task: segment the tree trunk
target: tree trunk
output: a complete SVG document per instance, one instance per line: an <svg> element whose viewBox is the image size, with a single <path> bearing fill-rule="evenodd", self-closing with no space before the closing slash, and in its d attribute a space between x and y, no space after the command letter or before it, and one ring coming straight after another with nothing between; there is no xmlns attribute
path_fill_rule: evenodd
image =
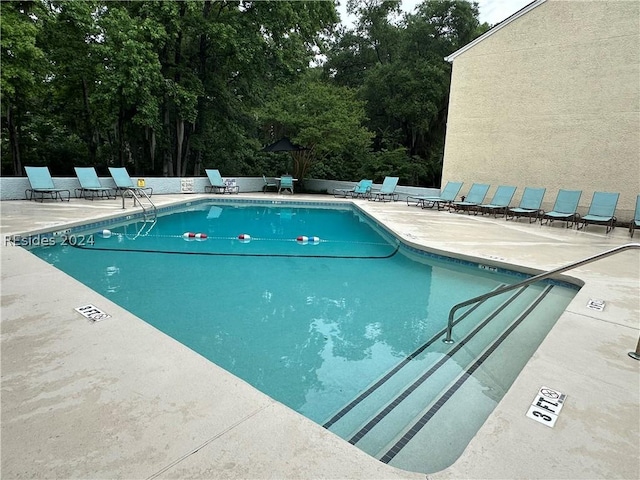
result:
<svg viewBox="0 0 640 480"><path fill-rule="evenodd" d="M315 158L314 146L306 150L302 151L292 152L292 156L294 160L294 177L298 178L301 186L303 185L305 177Z"/></svg>
<svg viewBox="0 0 640 480"><path fill-rule="evenodd" d="M118 140L117 138L118 144L118 166L125 166L124 137L124 113L122 105L119 110L117 130Z"/></svg>
<svg viewBox="0 0 640 480"><path fill-rule="evenodd" d="M182 167L180 174L182 177L186 176L187 172L188 163L190 155L190 148L191 140L193 135L192 135L195 129L195 125L193 125L191 129L187 129L185 146L184 150L185 150L183 158L184 159Z"/></svg>
<svg viewBox="0 0 640 480"><path fill-rule="evenodd" d="M14 175L19 176L23 175L21 161L19 135L19 130L15 122L15 118L14 117L15 111L11 102L7 100L7 123L9 135L10 146L12 158L13 170Z"/></svg>
<svg viewBox="0 0 640 480"><path fill-rule="evenodd" d="M145 128L146 137L148 141L149 147L149 152L151 164L151 168L154 173L155 171L155 162L156 144L156 140L155 129L149 127Z"/></svg>
<svg viewBox="0 0 640 480"><path fill-rule="evenodd" d="M172 159L171 148L168 146L163 149L164 153L163 164L163 176L167 177L169 176L173 176L173 163ZM169 112L165 107L164 118L164 128L167 141L171 146L171 134Z"/></svg>
<svg viewBox="0 0 640 480"><path fill-rule="evenodd" d="M89 101L88 87L86 81L83 77L82 82L83 97L85 112L85 123L87 144L89 152L89 158L91 165L95 165L97 154L97 143L98 137L92 121L92 114Z"/></svg>
<svg viewBox="0 0 640 480"><path fill-rule="evenodd" d="M207 69L208 47L209 39L206 33L200 34L199 53L199 74L203 85L208 85L209 70ZM196 121L193 126L192 133L189 137L188 147L187 150L190 151L190 140L194 134L205 132L206 124L205 124L207 116L203 113L207 110L206 95L201 95L198 99L198 111ZM198 149L194 159L193 176L200 176L202 169L202 151ZM209 21L211 14L213 4L211 0L205 0L203 7L203 18L205 22Z"/></svg>
<svg viewBox="0 0 640 480"><path fill-rule="evenodd" d="M177 118L176 121L176 171L178 175L182 175L183 152L182 152L184 137L184 133L185 127L183 118Z"/></svg>
<svg viewBox="0 0 640 480"><path fill-rule="evenodd" d="M198 149L196 156L195 162L194 164L193 175L195 176L199 176L200 174L202 162L202 151Z"/></svg>

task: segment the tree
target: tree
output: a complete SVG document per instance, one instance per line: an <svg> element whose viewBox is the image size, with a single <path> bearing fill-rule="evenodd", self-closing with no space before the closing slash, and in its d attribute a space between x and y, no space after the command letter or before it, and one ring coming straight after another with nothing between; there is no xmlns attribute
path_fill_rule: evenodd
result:
<svg viewBox="0 0 640 480"><path fill-rule="evenodd" d="M359 17L354 29L341 29L329 43L337 18L334 1L280 1L146 0L134 1L80 0L2 1L2 134L3 173L21 174L22 162L51 165L53 174L72 173L73 164L133 166L136 174L199 175L205 167L221 168L230 175L258 174L276 161L259 152L261 144L277 138L264 134L268 124L274 129L270 135L287 132L298 142L312 148L300 156L297 168L300 179L311 173L329 178L358 179L365 175L383 175L386 163L401 174L402 183L434 186L439 180L443 149L450 66L442 59L483 32L486 26L477 24L477 5L461 0L424 1L413 15L401 15L400 0L348 0L348 8ZM322 69L311 68L319 53L326 53L328 59Z"/></svg>
<svg viewBox="0 0 640 480"><path fill-rule="evenodd" d="M161 65L157 53L157 48L167 41L167 32L161 23L152 18L141 18L129 11L131 4L114 2L100 10L98 18L102 39L98 45L98 50L102 63L97 79L95 98L108 122L114 126L113 133L110 137L117 147L117 165L135 165L140 156L134 147L137 143L141 129L158 127L160 113L160 104L166 89L165 80L161 72Z"/></svg>
<svg viewBox="0 0 640 480"><path fill-rule="evenodd" d="M404 16L398 21L398 2L385 2L378 0L369 0L364 2L349 2L349 6L358 13L359 19L354 30L341 32L329 51L324 70L326 77L337 84L357 87L360 98L366 100L367 126L375 135L373 148L380 158L392 159L398 170L409 175L401 178L403 182L419 185L437 185L440 180L451 66L443 58L485 31L488 26L479 26L477 4L455 0L426 1L419 5L415 14ZM371 171L381 171L375 165L379 159L370 158Z"/></svg>
<svg viewBox="0 0 640 480"><path fill-rule="evenodd" d="M74 164L130 165L139 173L172 175L199 174L205 166L225 164L225 171L235 175L254 169L252 161L259 157L255 108L264 102L265 95L282 82L292 82L303 75L337 21L334 2L173 0L112 1L100 0L40 0L29 2L2 2L2 52L3 152L11 152L11 173L20 174L20 158L28 151L31 161L53 165L53 174L70 172Z"/></svg>
<svg viewBox="0 0 640 480"><path fill-rule="evenodd" d="M264 159L258 152L260 144L257 137L258 126L255 110L264 104L266 97L280 84L295 82L308 68L317 50L323 50L324 39L338 19L333 2L276 2L246 2L243 9L226 12L228 18L212 17L209 32L204 39L201 64L206 66L203 74L205 94L202 99L198 124L203 134L200 141L206 139L208 148L201 150L202 164L221 166L227 171L237 174L244 172L261 172L252 162L262 163Z"/></svg>
<svg viewBox="0 0 640 480"><path fill-rule="evenodd" d="M264 131L268 133L265 140L272 142L284 136L290 137L294 142L307 148L294 157L294 175L303 180L314 163L319 162L351 152L365 152L369 150L372 134L362 125L365 120L364 103L356 98L356 92L348 88L328 84L320 79L319 72L312 70L302 78L294 83L277 87L273 92L265 106L258 113Z"/></svg>
<svg viewBox="0 0 640 480"><path fill-rule="evenodd" d="M48 10L44 19L39 41L46 54L50 70L50 80L45 84L50 106L46 112L64 133L55 130L43 131L39 136L39 141L50 146L56 145L69 151L81 150L78 161L92 165L96 165L99 140L101 114L94 109L93 98L99 70L99 56L96 48L99 32L94 17L98 4L93 1L78 2L60 1L52 1L45 4ZM75 147L70 143L77 139L78 143ZM59 137L66 137L67 142ZM65 158L65 152L60 157ZM54 163L56 158L50 158ZM39 123L46 123L41 119Z"/></svg>
<svg viewBox="0 0 640 480"><path fill-rule="evenodd" d="M47 69L43 65L45 56L37 44L37 36L41 28L41 20L44 13L38 2L28 1L0 2L0 14L2 18L0 25L2 67L1 72L1 96L3 127L7 132L11 162L11 170L14 175L22 175L23 148L21 140L24 127L28 120L27 115L36 101ZM2 145L3 151L7 149L4 139ZM2 159L8 157L3 152Z"/></svg>

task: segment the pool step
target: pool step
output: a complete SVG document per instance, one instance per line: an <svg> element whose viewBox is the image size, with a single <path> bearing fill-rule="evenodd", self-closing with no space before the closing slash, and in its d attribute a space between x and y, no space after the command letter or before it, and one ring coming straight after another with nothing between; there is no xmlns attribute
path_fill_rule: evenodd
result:
<svg viewBox="0 0 640 480"><path fill-rule="evenodd" d="M416 432L422 431L430 420L455 392L468 388L469 369L476 369L491 357L496 340L504 337L500 342L505 343L515 320L521 322L527 317L520 314L539 307L539 303L552 287L543 285L533 285L518 291L500 295L476 308L454 328L455 344L449 345L442 342L440 337L432 340L426 349L406 363L392 375L385 376L367 396L330 419L325 426L371 455L390 463L411 441ZM500 390L491 394L500 399L510 384L506 385L496 387Z"/></svg>
<svg viewBox="0 0 640 480"><path fill-rule="evenodd" d="M389 396L389 391L394 392L401 390L409 383L436 362L452 348L442 342L445 332L444 324L440 331L374 382L348 404L343 407L324 423L324 427L330 429L344 438L350 437L359 422L365 422L380 404L385 404ZM457 321L462 321L473 313L479 318L487 318L500 305L504 303L504 299L499 296L493 298L486 302L474 305L457 315ZM460 333L467 334L462 331L466 326L467 332L470 327L465 324L474 322L473 318L462 325L456 326L454 339ZM505 284L500 284L495 289L501 288Z"/></svg>
<svg viewBox="0 0 640 480"><path fill-rule="evenodd" d="M473 373L473 377L467 376L465 381L458 385L458 389L443 402L436 411L423 413L429 415L428 421L421 426L414 423L398 435L375 456L386 463L403 469L427 472L435 472L450 466L460 455L509 388L522 368L531 357L544 338L539 332L549 332L556 320L558 306L566 307L574 296L562 289L553 288L520 323L514 325L514 330L493 342L495 351L489 352L481 359L481 363ZM410 438L403 442L397 452L387 455L400 440L413 428Z"/></svg>
<svg viewBox="0 0 640 480"><path fill-rule="evenodd" d="M402 390L444 358L448 358L449 352L461 349L460 342L450 345L443 343L445 321L442 330L426 342L423 346L365 390L361 396L346 406L323 425L344 438L349 439L373 417L372 412L376 412L384 406ZM462 318L461 322L455 326L453 338L457 340L468 335L471 329L481 321L492 318L500 309L522 295L520 291L493 297L488 301L473 307L468 312L462 312L458 318Z"/></svg>

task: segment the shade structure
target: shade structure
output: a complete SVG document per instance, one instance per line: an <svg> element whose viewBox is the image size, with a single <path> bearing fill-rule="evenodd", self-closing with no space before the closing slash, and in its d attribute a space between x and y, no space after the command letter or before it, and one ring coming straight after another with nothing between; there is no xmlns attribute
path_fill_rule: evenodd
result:
<svg viewBox="0 0 640 480"><path fill-rule="evenodd" d="M263 148L261 151L275 153L289 153L289 154L293 161L294 176L298 178L300 182L299 184L303 189L304 175L306 171L304 167L306 162L305 158L311 153L311 149L295 144L287 137L283 137L274 143Z"/></svg>
<svg viewBox="0 0 640 480"><path fill-rule="evenodd" d="M293 152L307 150L307 148L293 143L291 141L288 137L284 137L274 143L263 148L263 152Z"/></svg>

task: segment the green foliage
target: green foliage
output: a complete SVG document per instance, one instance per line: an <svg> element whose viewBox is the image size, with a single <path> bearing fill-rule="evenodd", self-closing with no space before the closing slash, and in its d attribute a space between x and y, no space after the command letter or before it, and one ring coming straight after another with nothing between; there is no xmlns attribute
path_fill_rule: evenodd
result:
<svg viewBox="0 0 640 480"><path fill-rule="evenodd" d="M227 175L254 175L283 173L290 165L300 179L310 175L354 181L367 176L380 181L386 175L400 175L402 184L434 185L439 182L444 139L450 67L443 58L481 34L487 26L478 24L478 5L460 0L424 1L412 15L402 15L399 0L348 0L347 6L358 18L354 29L334 29L338 18L333 1L275 1L151 0L129 1L87 0L33 0L0 3L1 29L2 174L22 174L22 164L49 164L54 174L72 174L73 165L95 165L104 173L106 165L127 165L136 174L169 175L200 175L206 167L220 168ZM290 156L261 153L262 146L285 135L309 149ZM317 54L327 56L321 68L310 67L322 63Z"/></svg>
<svg viewBox="0 0 640 480"><path fill-rule="evenodd" d="M1 2L0 9L2 20L0 24L0 42L2 55L1 88L3 103L8 98L13 98L30 88L34 87L41 78L33 73L38 71L37 65L44 60L44 53L36 44L36 38L40 28L40 23L37 18L33 18L30 14L29 2Z"/></svg>
<svg viewBox="0 0 640 480"><path fill-rule="evenodd" d="M163 80L160 61L157 54L154 41L165 37L164 27L149 19L140 19L132 17L125 4L113 3L98 20L104 38L97 46L97 53L103 61L97 79L96 98L104 103L104 109L111 113L114 120L119 115L123 115L125 119L142 126L153 126L158 123L160 109L159 98L163 89Z"/></svg>
<svg viewBox="0 0 640 480"><path fill-rule="evenodd" d="M46 72L44 65L45 54L37 44L37 38L42 26L43 13L38 3L26 1L0 2L0 11L1 19L0 26L1 70L0 101L2 105L3 127L3 140L0 144L2 148L2 169L15 174L22 174L22 157L28 158L30 153L21 148L21 137L30 133L22 126L29 122L29 112L37 108Z"/></svg>
<svg viewBox="0 0 640 480"><path fill-rule="evenodd" d="M404 148L399 148L394 150L383 150L375 152L369 156L367 162L363 164L360 170L360 178L370 178L378 182L382 182L385 176L399 176L401 184L410 185L424 185L429 178L431 178L437 168L437 165L425 161L419 157L415 156L410 156Z"/></svg>
<svg viewBox="0 0 640 480"><path fill-rule="evenodd" d="M279 86L272 92L266 104L258 113L260 121L271 135L265 139L270 143L278 140L283 136L290 137L294 142L307 148L308 150L294 154L295 166L294 175L301 179L305 178L313 163L334 156L340 156L349 151L367 151L373 135L361 124L366 120L364 110L364 102L356 98L356 92L349 88L332 85L322 81L316 71L311 70L308 74L295 83Z"/></svg>
<svg viewBox="0 0 640 480"><path fill-rule="evenodd" d="M325 76L338 84L357 88L361 98L366 99L367 127L375 133L374 150L384 159L403 171L395 173L410 184L435 186L440 182L441 161L443 150L450 75L450 66L443 58L483 33L487 26L479 26L477 4L455 0L425 1L418 6L416 13L398 20L397 2L372 1L365 2L350 1L348 6L360 16L355 30L342 32L330 49L324 68ZM394 161L398 154L390 156L390 152L404 151L410 160L401 165ZM377 159L372 159L371 175L381 170L375 166Z"/></svg>

